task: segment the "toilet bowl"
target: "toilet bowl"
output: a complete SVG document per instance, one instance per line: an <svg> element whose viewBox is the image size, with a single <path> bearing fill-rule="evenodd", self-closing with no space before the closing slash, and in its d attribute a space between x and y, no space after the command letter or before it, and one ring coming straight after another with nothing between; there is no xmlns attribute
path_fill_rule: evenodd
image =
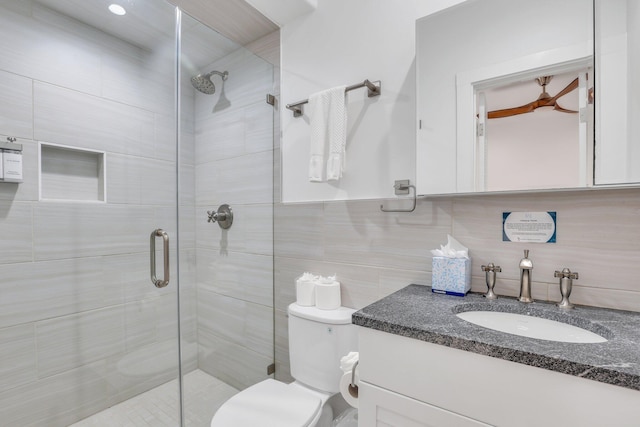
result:
<svg viewBox="0 0 640 427"><path fill-rule="evenodd" d="M272 427L329 427L333 418L332 408L327 402L339 389L339 383L342 372L340 368L340 358L351 351L357 351L357 334L355 326L351 324L351 316L355 310L343 307L333 310L321 310L314 307L304 307L293 303L288 307L289 319L289 349L291 373L295 380L292 384L286 384L269 378L248 388L235 395L220 407L211 421L211 427L240 427L249 426Z"/></svg>

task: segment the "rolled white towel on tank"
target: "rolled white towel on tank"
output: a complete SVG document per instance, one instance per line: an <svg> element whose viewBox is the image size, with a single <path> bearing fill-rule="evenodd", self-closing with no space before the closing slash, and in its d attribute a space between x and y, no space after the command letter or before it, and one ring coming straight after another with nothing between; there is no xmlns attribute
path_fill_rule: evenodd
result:
<svg viewBox="0 0 640 427"><path fill-rule="evenodd" d="M315 289L318 276L306 272L296 280L296 304L303 306L314 306L316 302Z"/></svg>
<svg viewBox="0 0 640 427"><path fill-rule="evenodd" d="M336 281L335 276L331 276L329 277L321 277L316 281L315 292L315 304L317 308L325 310L331 310L339 308L341 304L340 282Z"/></svg>

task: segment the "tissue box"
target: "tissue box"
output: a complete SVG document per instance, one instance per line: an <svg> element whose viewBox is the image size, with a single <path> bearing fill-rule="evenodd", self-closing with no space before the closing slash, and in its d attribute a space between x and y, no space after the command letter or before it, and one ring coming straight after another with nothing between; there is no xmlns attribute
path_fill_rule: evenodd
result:
<svg viewBox="0 0 640 427"><path fill-rule="evenodd" d="M463 296L471 289L471 260L467 258L451 258L434 256L432 268L432 292L459 296Z"/></svg>

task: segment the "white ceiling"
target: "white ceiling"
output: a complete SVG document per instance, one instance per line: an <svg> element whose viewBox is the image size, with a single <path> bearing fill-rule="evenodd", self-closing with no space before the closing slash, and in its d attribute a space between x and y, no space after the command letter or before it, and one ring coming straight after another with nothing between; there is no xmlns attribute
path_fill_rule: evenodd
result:
<svg viewBox="0 0 640 427"><path fill-rule="evenodd" d="M236 0L171 0L188 14L198 16L207 26L186 15L183 20L183 46L192 61L199 66L206 65L227 54L278 29L278 27L245 2ZM175 13L173 4L160 0L34 0L39 4L72 18L143 49L151 50L174 39ZM127 9L127 15L117 16L107 10L110 3L119 3ZM212 31L208 26L217 30Z"/></svg>

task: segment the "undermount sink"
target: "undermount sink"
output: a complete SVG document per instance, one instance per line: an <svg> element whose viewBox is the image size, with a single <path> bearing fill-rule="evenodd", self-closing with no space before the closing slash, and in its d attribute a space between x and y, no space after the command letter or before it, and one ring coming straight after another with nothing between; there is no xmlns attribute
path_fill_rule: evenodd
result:
<svg viewBox="0 0 640 427"><path fill-rule="evenodd" d="M467 311L456 314L456 316L468 322L490 329L520 336L552 341L572 343L599 343L606 342L607 339L593 332L579 327L556 321L522 314L494 311Z"/></svg>

